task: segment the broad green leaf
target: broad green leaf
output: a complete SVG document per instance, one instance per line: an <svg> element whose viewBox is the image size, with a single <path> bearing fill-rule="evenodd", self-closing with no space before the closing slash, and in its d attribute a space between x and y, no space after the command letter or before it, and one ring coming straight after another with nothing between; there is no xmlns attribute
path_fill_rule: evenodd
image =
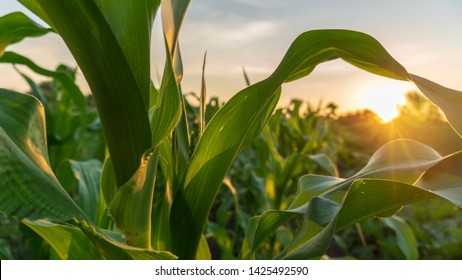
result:
<svg viewBox="0 0 462 280"><path fill-rule="evenodd" d="M330 194L338 199L329 198L339 202L343 199L344 191L350 186L352 182L360 178L376 178L394 180L412 184L427 170L432 166L438 163L442 158L436 151L429 147L413 140L403 139L392 141L384 145L373 154L365 167L349 178L345 179L334 177L315 175L305 175L299 181L297 194L290 207L291 209L296 208L308 202L312 197ZM343 192L339 194L334 194L337 192Z"/></svg>
<svg viewBox="0 0 462 280"><path fill-rule="evenodd" d="M162 25L167 46L167 48L171 56L172 61L172 65L177 83L180 83L183 75L183 69L180 50L178 40L181 27L187 9L191 1L189 0L184 0L180 1L176 0L163 0L161 9L162 15Z"/></svg>
<svg viewBox="0 0 462 280"><path fill-rule="evenodd" d="M66 225L55 224L45 220L29 221L31 220L24 220L23 223L37 233L46 241L47 241L60 259L67 260L93 260L102 259L103 257L98 251L96 247L78 227Z"/></svg>
<svg viewBox="0 0 462 280"><path fill-rule="evenodd" d="M456 172L462 168L462 153L453 154L446 157L442 157L429 147L411 140L402 139L390 142L379 149L371 158L366 167L348 179L316 175L307 175L301 178L296 196L288 210L282 211L269 210L254 219L253 231L246 232L245 243L241 257L248 258L252 257L268 236L274 233L279 226L296 217L303 217L304 221L292 243L278 258L310 258L318 256L320 246L314 246L321 241L327 246L332 236L333 229L338 230L372 216L388 217L392 215L401 209L404 205L437 196L441 196L459 206L462 201L461 190L461 178ZM329 223L317 228L311 225L313 220L326 215L320 210L311 214L310 219L306 214L308 209L321 209L327 211L337 209L334 215L330 215L332 219ZM315 207L311 206L313 199L321 198L330 200L322 204L333 206ZM364 179L360 178L382 178L387 180ZM316 253L311 252L306 248L312 248ZM310 224L305 229L305 224ZM390 180L402 180L400 182ZM409 185L415 183L415 186Z"/></svg>
<svg viewBox="0 0 462 280"><path fill-rule="evenodd" d="M146 40L136 37L137 41L123 42L117 26L110 25L117 20L112 13L121 7L114 7L114 10L97 5L94 1L79 1L39 0L41 7L52 23L55 29L65 42L74 56L86 79L94 95L102 125L106 138L108 148L112 161L117 185L121 186L129 180L138 168L143 153L151 147L151 137L148 114L149 82L149 74L138 72L136 74L132 72L132 64L139 60L135 55L127 57L126 50L126 44L146 46ZM147 26L149 22L147 12L143 15L130 15L130 17L144 16ZM143 78L147 76L146 88L140 88ZM148 59L142 51L140 59ZM126 8L130 11L136 10L139 8ZM143 36L149 36L149 32L145 31ZM126 2L126 6L134 3ZM147 30L142 25L142 30Z"/></svg>
<svg viewBox="0 0 462 280"><path fill-rule="evenodd" d="M177 124L180 119L182 106L181 103L181 99L182 99L179 87L175 79L169 54L167 52L167 57L164 70L164 74L160 89L159 106L150 110L150 115L152 135L152 143L154 147L160 144L163 139L170 134Z"/></svg>
<svg viewBox="0 0 462 280"><path fill-rule="evenodd" d="M36 37L44 35L51 31L51 29L42 27L27 17L27 16L20 12L16 12L0 17L0 57L2 56L7 46L19 42L25 38L30 37Z"/></svg>
<svg viewBox="0 0 462 280"><path fill-rule="evenodd" d="M106 259L113 260L169 260L176 259L175 256L168 252L157 251L129 246L119 243L107 238L108 237L96 231L96 229L92 227L87 224L81 224L80 227L87 236L95 245L101 253Z"/></svg>
<svg viewBox="0 0 462 280"><path fill-rule="evenodd" d="M338 177L338 171L336 166L329 157L325 154L314 154L316 155L311 155L308 157L317 163L332 176Z"/></svg>
<svg viewBox="0 0 462 280"><path fill-rule="evenodd" d="M106 259L111 260L168 260L177 259L174 255L169 252L161 251L157 251L149 249L144 249L136 247L126 245L110 239L108 236L100 232L95 228L87 223L74 221L79 227L91 242L95 245L98 250Z"/></svg>
<svg viewBox="0 0 462 280"><path fill-rule="evenodd" d="M95 226L99 228L112 230L114 227L114 222L112 218L113 217L110 217L108 206L104 198L104 196L101 187L98 195L98 199L96 207L96 211Z"/></svg>
<svg viewBox="0 0 462 280"><path fill-rule="evenodd" d="M151 225L152 203L156 178L158 159L158 151L151 150L146 152L142 159L140 167L128 182L117 190L113 200L109 206L110 212L115 222L115 226L124 234L128 245L138 247L151 249Z"/></svg>
<svg viewBox="0 0 462 280"><path fill-rule="evenodd" d="M41 102L44 107L47 118L50 113L49 114L48 102L46 98L43 94L39 86L27 75L20 71L15 66L15 70L25 79L28 84L31 90L31 94L35 97Z"/></svg>
<svg viewBox="0 0 462 280"><path fill-rule="evenodd" d="M2 180L0 184L0 211L20 219L24 218L35 219L47 218L61 220L65 220L75 217L82 219L87 219L85 215L65 191L59 183L50 167L47 152L45 133L45 124L43 107L34 97L0 89L0 176Z"/></svg>
<svg viewBox="0 0 462 280"><path fill-rule="evenodd" d="M182 98L182 113L179 121L174 131L173 140L173 145L175 161L175 170L178 178L182 178L188 162L190 154L190 138L191 134L188 125L188 120L186 108L186 101L183 95Z"/></svg>
<svg viewBox="0 0 462 280"><path fill-rule="evenodd" d="M10 63L16 65L22 65L26 66L30 69L38 74L56 79L62 86L65 90L71 97L81 114L82 122L81 120L82 125L86 124L87 109L86 104L86 100L84 95L79 88L68 74L62 71L53 71L45 69L39 66L29 59L16 53L12 52L5 52L3 56L0 59L0 63Z"/></svg>
<svg viewBox="0 0 462 280"><path fill-rule="evenodd" d="M159 158L159 167L160 167L156 183L155 195L153 201L153 208L151 237L153 249L158 250L169 250L171 246L170 213L174 189L178 184L178 179L175 173L175 161L172 152L172 144L170 139L166 138L160 145Z"/></svg>
<svg viewBox="0 0 462 280"><path fill-rule="evenodd" d="M392 78L405 80L409 79L407 72L401 65L397 63L375 39L362 33L344 30L316 30L304 33L295 40L287 52L277 69L268 78L245 89L237 94L226 104L221 109L209 123L194 152L189 163L180 191L176 194L172 211L172 218L176 227L173 231L174 239L178 240L175 252L182 258L193 258L212 203L217 193L219 186L236 155L243 145L258 136L272 112L279 98L280 88L283 83L297 79L307 75L320 63L335 59L339 57L356 66L370 72Z"/></svg>
<svg viewBox="0 0 462 280"><path fill-rule="evenodd" d="M276 105L278 95L266 103L262 102L263 106L261 111L254 108L242 112L240 103L244 100L257 105L262 101L254 94L249 94L244 97L231 99L215 116L208 125L191 158L180 188L175 196L171 214L172 233L174 237L176 249L184 252L173 251L182 258L194 258L199 239L202 232L214 199L230 165L244 143L257 136ZM261 84L253 86L258 88ZM261 114L254 115L256 111Z"/></svg>
<svg viewBox="0 0 462 280"><path fill-rule="evenodd" d="M395 232L397 238L397 242L398 246L401 250L406 258L406 259L411 260L417 260L419 257L416 238L412 229L403 219L397 216L393 216L389 218L383 219L383 222Z"/></svg>
<svg viewBox="0 0 462 280"><path fill-rule="evenodd" d="M305 215L303 222L292 243L281 252L276 258L279 259L293 259L320 258L327 249L330 241L334 232L364 219L386 213L390 213L390 210L398 209L404 205L428 199L434 196L432 193L408 184L391 181L375 179L356 180L348 191L344 201L340 204L329 200L329 203L322 203L322 207L315 207L311 206L313 202L326 198L317 197L313 198L307 205L309 215ZM299 211L305 208L303 207L298 209Z"/></svg>
<svg viewBox="0 0 462 280"><path fill-rule="evenodd" d="M204 236L202 236L198 249L195 259L198 260L210 260L212 259L210 250L208 246L207 241Z"/></svg>
<svg viewBox="0 0 462 280"><path fill-rule="evenodd" d="M462 207L462 189L459 187L462 186L462 176L460 167L462 166L462 152L460 151L449 156L444 160L439 162L430 168L419 178L415 184L417 186L428 190L438 195L443 197L459 207Z"/></svg>
<svg viewBox="0 0 462 280"><path fill-rule="evenodd" d="M80 207L92 221L96 221L97 215L97 209L99 197L100 189L100 181L102 165L100 161L96 160L91 160L83 162L69 160L69 167L72 171L74 177L78 184L78 198L77 203Z"/></svg>
<svg viewBox="0 0 462 280"><path fill-rule="evenodd" d="M107 157L103 164L100 184L104 199L107 205L110 205L114 199L115 196L117 192L117 184L116 184L114 172L111 159L110 157Z"/></svg>
<svg viewBox="0 0 462 280"><path fill-rule="evenodd" d="M449 122L453 128L458 134L462 138L462 119L460 115L460 107L462 103L462 92L444 87L440 85L428 80L418 76L410 74L410 78L417 86L427 98L428 98L441 109Z"/></svg>
<svg viewBox="0 0 462 280"><path fill-rule="evenodd" d="M118 0L96 0L94 1L105 18L116 38L124 54L126 59L142 93L145 104L149 106L150 78L150 46L151 24L161 1L143 0L134 1Z"/></svg>
<svg viewBox="0 0 462 280"><path fill-rule="evenodd" d="M181 90L179 85L183 74L181 57L178 42L178 37L183 19L190 1L172 1L168 0L162 2L162 17L165 43L166 45L166 59L162 81L160 89L159 106L154 108L150 113L151 118L152 142L153 146L157 146L165 137L171 133L180 120L183 107L181 106L182 98ZM175 149L178 156L182 156L178 160L184 161L185 153L184 155L185 125L184 120L179 129L178 139L175 139ZM181 161L177 163L183 165ZM176 146L178 144L183 146Z"/></svg>
<svg viewBox="0 0 462 280"><path fill-rule="evenodd" d="M316 197L311 200L304 214L304 220L297 233L289 246L287 246L283 252L276 257L278 259L320 259L324 254L329 245L335 230L336 215L340 208L339 205L332 201L320 197Z"/></svg>
<svg viewBox="0 0 462 280"><path fill-rule="evenodd" d="M310 201L313 197L320 196L337 187L342 183L345 182L345 179L335 177L319 175L305 175L299 179L298 183L298 187L296 195L294 199L288 209L294 209L299 207L305 204Z"/></svg>
<svg viewBox="0 0 462 280"><path fill-rule="evenodd" d="M303 210L299 211L294 211L290 210L286 211L268 210L264 212L263 211L262 215L252 218L251 222L246 231L244 243L242 249L240 253L242 258L247 259L253 259L254 254L262 244L266 237L270 235L276 231L280 226L288 220L301 215L303 212Z"/></svg>
<svg viewBox="0 0 462 280"><path fill-rule="evenodd" d="M53 27L53 25L52 23L46 14L43 10L40 3L39 4L39 0L17 0L30 11L32 12L41 19L45 22L50 26Z"/></svg>

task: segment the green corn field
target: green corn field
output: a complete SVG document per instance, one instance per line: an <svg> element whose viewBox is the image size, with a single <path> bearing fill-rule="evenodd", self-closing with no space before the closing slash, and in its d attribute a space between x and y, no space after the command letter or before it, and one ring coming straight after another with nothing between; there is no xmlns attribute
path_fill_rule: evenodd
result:
<svg viewBox="0 0 462 280"><path fill-rule="evenodd" d="M183 64L181 56L179 35L190 0L170 0L108 1L102 0L18 0L49 26L44 28L19 11L0 17L0 63L14 66L18 75L26 81L30 89L22 93L0 87L0 259L148 260L273 259L462 259L462 116L462 92L448 88L409 72L372 36L353 30L331 29L306 31L294 39L272 74L255 84L245 71L242 80L248 85L228 100L206 95L205 55L200 93L182 92ZM336 112L337 104L325 102L315 105L294 98L287 107L278 107L283 84L307 77L319 64L337 59L368 72L392 79L413 83L421 92L407 92L407 104L400 107L398 117L386 124L370 110L341 115ZM10 45L55 32L65 43L78 65L76 69L63 64L54 69L45 69L29 58L7 49ZM158 87L151 80L151 34L156 16L161 18L164 40L158 49L165 48L165 63ZM78 70L83 74L92 94L85 94L76 81ZM21 66L47 78L47 82L38 82L16 66Z"/></svg>

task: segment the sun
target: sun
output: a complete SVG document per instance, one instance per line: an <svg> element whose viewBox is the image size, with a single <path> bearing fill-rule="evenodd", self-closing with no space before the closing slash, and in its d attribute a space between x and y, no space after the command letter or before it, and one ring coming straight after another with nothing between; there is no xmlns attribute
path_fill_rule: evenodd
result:
<svg viewBox="0 0 462 280"><path fill-rule="evenodd" d="M383 122L388 122L397 117L398 115L398 105L403 105L405 102L405 93L415 88L415 86L408 82L395 81L380 81L364 87L360 92L361 106L369 109L376 113L381 118Z"/></svg>

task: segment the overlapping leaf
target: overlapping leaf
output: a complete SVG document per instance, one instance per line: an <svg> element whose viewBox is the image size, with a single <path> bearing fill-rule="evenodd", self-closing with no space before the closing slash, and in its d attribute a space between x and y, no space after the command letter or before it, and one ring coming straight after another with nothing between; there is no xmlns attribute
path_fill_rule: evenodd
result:
<svg viewBox="0 0 462 280"><path fill-rule="evenodd" d="M79 228L68 225L63 225L55 224L45 220L40 220L34 221L26 220L22 222L42 237L52 248L60 259L67 260L93 260L102 259L103 257L98 251L96 247Z"/></svg>
<svg viewBox="0 0 462 280"><path fill-rule="evenodd" d="M2 56L7 46L19 42L25 38L30 37L36 37L44 35L52 30L49 28L45 28L39 25L20 12L13 13L0 17L0 57Z"/></svg>
<svg viewBox="0 0 462 280"><path fill-rule="evenodd" d="M0 63L10 63L16 65L22 65L27 67L38 74L56 79L62 86L65 90L71 97L81 114L82 124L85 124L86 117L87 111L86 104L86 100L84 95L68 74L62 71L52 71L41 67L36 64L28 58L16 53L12 52L5 52L3 56L0 59Z"/></svg>
<svg viewBox="0 0 462 280"><path fill-rule="evenodd" d="M113 201L109 202L109 206L110 212L115 222L116 227L124 234L128 244L131 246L151 249L151 225L152 203L156 178L158 159L158 152L154 151L147 151L143 158L140 167L129 181L124 185L118 189L114 197Z"/></svg>
<svg viewBox="0 0 462 280"><path fill-rule="evenodd" d="M137 49L148 47L150 33L147 29L150 24L150 18L151 12L141 8L147 2L138 0L135 4L125 1L117 1L117 5L113 6L104 1L99 2L91 1L73 1L39 0L40 6L53 24L54 28L64 40L77 61L94 95L113 165L118 186L122 185L129 180L138 168L143 153L151 147L151 137L148 113L150 85L149 72L146 73L146 63L149 63L149 50L143 50ZM138 36L136 32L121 32L118 20L124 19L131 22L120 21L132 27L142 20L144 24L140 27L143 31ZM140 60L143 66L139 71L132 71ZM131 13L115 14L122 9ZM130 42L130 38L138 40Z"/></svg>
<svg viewBox="0 0 462 280"><path fill-rule="evenodd" d="M150 250L152 249L146 249L130 246L125 245L110 239L105 235L98 231L93 227L85 222L81 223L77 222L79 227L88 238L96 247L99 251L106 259L115 260L169 260L176 259L176 256L175 256L169 252Z"/></svg>
<svg viewBox="0 0 462 280"><path fill-rule="evenodd" d="M284 83L306 76L320 63L340 58L364 70L387 77L402 80L411 80L419 86L423 86L424 82L416 76L411 76L399 63L395 61L375 39L363 33L345 30L314 30L302 34L293 43L277 68L270 77L245 89L237 94L219 111L208 125L190 161L179 193L176 195L172 211L172 225L175 220L174 239L179 241L175 252L182 258L193 258L195 254L193 247L197 247L202 232L211 206L222 180L243 144L256 137L263 127L272 111L279 97L280 86ZM457 111L459 103L442 100L433 101L445 111ZM424 92L427 96L445 95L449 90L442 88L432 87ZM460 92L450 91L458 96Z"/></svg>
<svg viewBox="0 0 462 280"><path fill-rule="evenodd" d="M128 260L138 259L139 260L162 260L175 259L175 256L167 252L162 252L128 246L121 243L119 239L117 241L107 236L112 235L116 237L117 233L107 231L103 234L90 225L84 222L76 222L78 226L56 224L43 220L33 221L25 220L24 224L33 230L47 241L60 259L88 260L93 259Z"/></svg>
<svg viewBox="0 0 462 280"><path fill-rule="evenodd" d="M376 216L385 217L393 215L405 205L433 197L440 196L460 206L462 199L459 195L462 190L462 184L456 184L462 179L461 175L445 176L437 172L439 166L450 166L454 170L462 168L462 155L458 153L443 157L439 156L435 151L428 147L411 140L397 140L386 145L375 153L365 168L350 178L344 179L326 176L310 175L301 178L297 195L290 208L284 211L265 211L261 216L254 218L254 230L246 234L245 245L242 254L243 258L251 258L265 239L279 227L290 219L296 217L303 217L303 223L291 244L277 258L295 259L318 258L322 256L327 248L334 232L369 217ZM437 184L441 178L448 180L453 184ZM433 189L439 187L441 193L434 192ZM381 179L359 179L368 177ZM415 182L416 186L410 185Z"/></svg>
<svg viewBox="0 0 462 280"><path fill-rule="evenodd" d="M72 217L76 217L80 219L86 219L85 215L60 185L49 165L46 143L44 115L43 107L34 97L0 89L0 176L1 180L0 187L0 211L20 219L25 218L35 219L46 218L61 220L66 220Z"/></svg>

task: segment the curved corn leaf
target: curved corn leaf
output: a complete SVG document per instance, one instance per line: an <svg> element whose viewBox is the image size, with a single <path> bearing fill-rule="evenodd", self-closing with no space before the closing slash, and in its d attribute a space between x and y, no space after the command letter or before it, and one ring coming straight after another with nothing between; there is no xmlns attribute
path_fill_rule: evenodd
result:
<svg viewBox="0 0 462 280"><path fill-rule="evenodd" d="M462 151L460 151L452 155L434 165L425 172L415 183L416 186L426 189L438 195L443 197L459 207L462 207L462 189L459 187L462 186L462 176L460 166L462 166Z"/></svg>
<svg viewBox="0 0 462 280"><path fill-rule="evenodd" d="M166 59L160 91L159 103L150 113L152 136L152 144L155 148L164 138L170 134L180 120L182 109L182 94L179 86L183 74L181 57L178 42L179 31L188 6L190 1L174 1L168 0L162 2L162 19L164 34L164 38L166 46Z"/></svg>
<svg viewBox="0 0 462 280"><path fill-rule="evenodd" d="M178 180L175 174L175 164L172 152L172 146L170 138L166 138L160 145L159 158L159 165L161 173L159 175L159 180L156 181L156 186L155 195L153 201L153 209L152 222L153 226L151 232L153 249L160 250L170 250L171 245L170 215L172 200L172 194L174 191L174 186L178 186Z"/></svg>
<svg viewBox="0 0 462 280"><path fill-rule="evenodd" d="M155 106L150 110L150 114L152 137L152 143L154 147L157 147L164 138L170 134L177 124L181 116L181 95L172 67L170 56L167 52L167 57L165 65L163 80L159 92L160 92L159 101L159 107Z"/></svg>
<svg viewBox="0 0 462 280"><path fill-rule="evenodd" d="M162 24L167 48L170 53L172 62L172 67L175 74L175 78L178 84L182 79L183 73L183 69L180 50L178 40L179 36L179 32L187 9L191 1L189 0L184 0L180 1L174 0L164 0L161 7L162 13Z"/></svg>
<svg viewBox="0 0 462 280"><path fill-rule="evenodd" d="M26 220L22 222L33 230L48 242L59 257L61 259L87 260L92 259L129 260L161 260L176 259L170 252L161 252L133 247L122 244L120 238L116 233L108 231L100 232L95 228L87 223L74 220L78 227L67 225L63 225L55 224L44 220L32 221Z"/></svg>
<svg viewBox="0 0 462 280"><path fill-rule="evenodd" d="M311 155L308 157L317 163L325 170L329 173L329 175L338 177L339 176L338 171L336 166L330 158L325 154L314 154L316 155Z"/></svg>
<svg viewBox="0 0 462 280"><path fill-rule="evenodd" d="M43 10L39 2L39 0L17 0L30 11L32 12L41 19L45 22L50 26L53 27L53 24L46 14Z"/></svg>
<svg viewBox="0 0 462 280"><path fill-rule="evenodd" d="M143 0L134 1L118 0L96 0L94 1L108 23L120 46L130 67L132 73L137 82L147 109L149 104L150 81L150 46L151 24L161 1Z"/></svg>
<svg viewBox="0 0 462 280"><path fill-rule="evenodd" d="M428 98L441 109L452 127L456 131L461 138L462 136L462 119L460 116L460 104L462 104L462 92L444 87L440 85L428 80L418 76L410 74L411 79L427 98Z"/></svg>
<svg viewBox="0 0 462 280"><path fill-rule="evenodd" d="M103 257L98 251L96 247L78 227L65 225L55 224L45 220L29 221L31 220L24 220L23 223L34 231L44 239L52 248L60 259L67 260L93 260L102 259Z"/></svg>
<svg viewBox="0 0 462 280"><path fill-rule="evenodd" d="M93 93L105 135L114 170L117 185L121 186L130 179L138 168L143 153L151 147L151 135L148 114L150 83L149 75L143 71L133 73L136 61L146 60L142 65L149 62L149 56L146 57L147 50L140 52L138 57L136 53L139 45L146 47L150 33L145 26L149 25L148 11L140 9L142 2L146 5L145 1L139 1L135 4L125 1L118 1L117 8L102 2L97 4L93 1L77 1L39 0L40 6L53 24L54 28L63 38L79 65ZM140 27L144 31L141 38L135 37L136 41L125 41L126 36L139 36L119 33L125 30L116 24L118 19L114 12L122 8L118 5L125 5L129 15L118 15L136 22L144 18L145 24ZM128 58L127 52L131 54ZM138 10L141 14L136 14Z"/></svg>
<svg viewBox="0 0 462 280"><path fill-rule="evenodd" d="M27 16L20 12L14 12L1 17L0 18L0 57L2 56L7 46L19 42L25 38L30 37L37 37L42 36L46 34L51 31L51 29L42 27L27 17Z"/></svg>
<svg viewBox="0 0 462 280"><path fill-rule="evenodd" d="M23 56L13 52L5 52L3 56L0 59L0 63L10 63L16 65L22 65L26 66L30 69L38 74L56 79L62 86L71 97L81 114L81 122L84 126L86 123L87 110L86 103L86 99L84 95L79 88L68 74L63 71L53 71L45 69L39 66L29 59Z"/></svg>
<svg viewBox="0 0 462 280"><path fill-rule="evenodd" d="M65 191L59 183L50 167L46 145L44 113L42 105L34 97L5 90L0 88L0 179L0 211L20 219L24 218L35 219L47 218L59 220L65 220L75 217L85 220L86 216Z"/></svg>
<svg viewBox="0 0 462 280"><path fill-rule="evenodd" d="M182 114L178 123L174 131L173 140L173 145L175 160L175 168L176 172L178 178L182 178L188 162L190 154L190 133L188 125L188 118L186 108L186 99L182 95ZM175 187L179 187L177 183Z"/></svg>
<svg viewBox="0 0 462 280"><path fill-rule="evenodd" d="M363 33L345 30L315 30L301 34L292 44L276 70L268 78L245 89L237 94L225 104L210 122L200 140L187 168L180 191L176 194L172 210L172 223L174 239L178 241L174 252L181 258L193 258L209 212L221 182L242 145L253 139L259 134L272 112L279 97L280 88L282 84L308 75L318 64L338 58L342 59L366 71L399 80L411 80L411 76L399 63L395 61L375 39ZM434 87L424 93L428 96L439 95L434 90L442 90ZM424 83L413 75L412 79L418 86ZM446 102L447 107L456 110L457 104Z"/></svg>
<svg viewBox="0 0 462 280"><path fill-rule="evenodd" d="M51 114L48 105L48 101L47 99L42 92L39 86L27 75L15 67L15 69L24 79L28 84L29 85L31 94L38 99L44 107L47 120L50 114Z"/></svg>
<svg viewBox="0 0 462 280"><path fill-rule="evenodd" d="M119 243L110 239L105 235L99 232L93 227L87 223L83 222L79 222L75 221L83 232L93 243L99 251L106 259L113 260L171 260L177 258L169 252L157 251L129 246Z"/></svg>
<svg viewBox="0 0 462 280"><path fill-rule="evenodd" d="M456 170L462 168L462 153L453 154L446 157L437 156L436 152L430 148L409 140L398 140L385 145L374 154L366 167L350 178L344 179L326 176L308 175L301 178L299 182L299 189L294 201L287 211L266 211L261 215L253 219L253 230L246 233L245 243L241 257L246 258L252 258L264 240L280 226L295 217L303 217L303 222L292 242L277 258L301 259L321 257L325 251L334 232L372 216L391 216L401 209L403 205L438 196L442 197L461 207L462 178L453 174L438 172L442 170ZM325 245L320 255L319 241ZM319 222L321 217L330 217L328 221ZM369 177L376 178L380 177L389 179L360 179ZM321 203L323 207L313 206L312 203ZM409 148L405 152L398 147ZM402 179L402 182L388 180L398 180Z"/></svg>
<svg viewBox="0 0 462 280"><path fill-rule="evenodd" d="M107 205L110 205L114 199L115 196L117 192L117 185L115 181L115 177L111 159L110 157L107 157L103 164L100 185L101 183L102 194L103 192L104 199Z"/></svg>
<svg viewBox="0 0 462 280"><path fill-rule="evenodd" d="M397 239L397 244L400 249L408 260L417 260L419 257L416 238L412 229L403 219L397 216L393 216L389 218L383 219L384 224L391 228L395 232Z"/></svg>
<svg viewBox="0 0 462 280"><path fill-rule="evenodd" d="M257 250L266 237L289 219L295 217L294 212L301 216L304 208L314 197L325 197L340 204L343 201L348 189L355 180L362 178L379 178L413 183L429 168L443 159L434 150L427 146L412 140L401 139L386 144L377 150L364 168L348 179L327 176L315 175L306 175L300 178L296 195L288 210L282 214L278 211L265 211L260 217L260 224L253 234L259 236L246 236L246 239L253 240L251 250ZM392 213L390 215L396 212L400 207L397 209L391 209Z"/></svg>
<svg viewBox="0 0 462 280"><path fill-rule="evenodd" d="M206 238L203 236L202 236L197 252L195 259L198 260L210 260L212 259L211 254Z"/></svg>
<svg viewBox="0 0 462 280"><path fill-rule="evenodd" d="M102 165L99 160L91 160L83 162L70 160L68 162L68 167L72 172L74 178L77 182L78 188L78 196L77 203L79 206L91 220L95 222L97 217L97 207L99 198L100 190L100 181Z"/></svg>
<svg viewBox="0 0 462 280"><path fill-rule="evenodd" d="M123 233L127 242L131 246L151 249L151 225L152 203L156 178L158 159L158 151L147 151L143 157L140 167L129 181L117 190L113 200L109 205L110 213L115 222L115 226Z"/></svg>

